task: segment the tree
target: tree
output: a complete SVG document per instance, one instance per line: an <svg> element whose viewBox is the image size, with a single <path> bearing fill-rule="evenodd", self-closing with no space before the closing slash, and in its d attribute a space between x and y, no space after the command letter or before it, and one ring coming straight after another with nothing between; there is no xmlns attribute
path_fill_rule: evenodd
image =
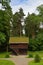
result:
<svg viewBox="0 0 43 65"><path fill-rule="evenodd" d="M38 15L33 15L35 14L28 15L28 16L25 21L26 22L26 26L25 29L26 27L26 32L27 36L29 36L29 49L30 51L34 51L38 50L36 51L43 50L43 28L40 28L40 22L43 22L43 5L40 6L36 9L40 12L39 13ZM35 34L38 33L37 35ZM41 24L41 26L42 26L42 25ZM28 35L28 34L29 34L30 35ZM34 37L34 35L35 35L35 36ZM30 37L31 37L31 38L30 39Z"/></svg>
<svg viewBox="0 0 43 65"><path fill-rule="evenodd" d="M10 22L12 17L12 13L11 8L8 2L2 2L2 5L4 10L0 10L0 17L1 15L0 20L0 31L3 35L2 40L2 42L4 37L4 43L3 41L4 45L2 46L6 45L4 46L8 45L9 41L10 33Z"/></svg>
<svg viewBox="0 0 43 65"><path fill-rule="evenodd" d="M0 32L0 44L1 46L3 42L4 43L6 41L6 37L4 33Z"/></svg>
<svg viewBox="0 0 43 65"><path fill-rule="evenodd" d="M39 6L37 8L38 12L39 10L39 15L41 19L40 23L41 21L43 26L43 4Z"/></svg>
<svg viewBox="0 0 43 65"><path fill-rule="evenodd" d="M28 14L28 15L25 20L25 26L26 36L28 36L32 38L35 38L35 36L39 29L39 25L40 21L41 20L39 16L38 16L33 13L32 14Z"/></svg>
<svg viewBox="0 0 43 65"><path fill-rule="evenodd" d="M13 36L22 36L22 23L21 25L22 21L22 20L24 16L23 10L24 9L20 8L18 13L17 11L13 16Z"/></svg>
<svg viewBox="0 0 43 65"><path fill-rule="evenodd" d="M37 7L38 12L39 10L39 14L42 18L43 14L43 5L41 5Z"/></svg>
<svg viewBox="0 0 43 65"><path fill-rule="evenodd" d="M20 24L24 21L22 21L24 16L26 15L23 13L23 9L21 7L19 10L19 22L20 32L20 36L22 36L22 24Z"/></svg>
<svg viewBox="0 0 43 65"><path fill-rule="evenodd" d="M33 38L30 38L29 43L29 50L32 51L40 51L41 50L42 52L43 48L43 33L38 33L36 37L37 38L31 39Z"/></svg>

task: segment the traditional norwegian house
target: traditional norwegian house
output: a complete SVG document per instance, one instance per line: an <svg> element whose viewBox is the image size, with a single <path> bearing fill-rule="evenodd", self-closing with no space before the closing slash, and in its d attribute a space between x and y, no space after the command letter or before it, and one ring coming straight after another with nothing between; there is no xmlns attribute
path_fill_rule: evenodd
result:
<svg viewBox="0 0 43 65"><path fill-rule="evenodd" d="M27 54L28 48L28 43L29 39L26 37L10 37L9 44L10 42L10 48L13 52L15 55L22 55L20 54L24 55L22 54Z"/></svg>

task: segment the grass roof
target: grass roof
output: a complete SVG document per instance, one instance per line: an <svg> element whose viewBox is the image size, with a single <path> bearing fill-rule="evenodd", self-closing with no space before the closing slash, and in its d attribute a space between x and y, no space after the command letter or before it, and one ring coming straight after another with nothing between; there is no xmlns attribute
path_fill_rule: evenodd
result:
<svg viewBox="0 0 43 65"><path fill-rule="evenodd" d="M28 43L29 41L28 37L10 37L9 43Z"/></svg>

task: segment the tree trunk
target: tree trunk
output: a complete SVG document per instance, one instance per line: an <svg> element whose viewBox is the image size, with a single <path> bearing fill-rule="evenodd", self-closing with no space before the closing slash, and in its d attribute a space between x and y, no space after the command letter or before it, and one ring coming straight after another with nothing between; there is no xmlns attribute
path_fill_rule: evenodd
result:
<svg viewBox="0 0 43 65"><path fill-rule="evenodd" d="M32 39L36 38L35 37L35 33L32 33Z"/></svg>

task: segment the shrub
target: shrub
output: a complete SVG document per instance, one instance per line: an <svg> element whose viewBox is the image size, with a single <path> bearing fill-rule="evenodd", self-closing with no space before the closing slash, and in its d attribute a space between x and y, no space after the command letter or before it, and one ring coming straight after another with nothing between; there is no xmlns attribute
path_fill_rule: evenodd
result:
<svg viewBox="0 0 43 65"><path fill-rule="evenodd" d="M38 51L43 50L43 34L39 33L34 39L32 38L29 39L29 51Z"/></svg>
<svg viewBox="0 0 43 65"><path fill-rule="evenodd" d="M28 56L29 58L33 58L33 56L30 52Z"/></svg>
<svg viewBox="0 0 43 65"><path fill-rule="evenodd" d="M37 43L36 38L34 39L30 39L29 46L29 50L32 51L36 51L37 49L37 45L38 47Z"/></svg>
<svg viewBox="0 0 43 65"><path fill-rule="evenodd" d="M34 61L37 63L38 61L39 63L41 59L39 55L37 54L36 53Z"/></svg>
<svg viewBox="0 0 43 65"><path fill-rule="evenodd" d="M5 57L5 58L9 58L10 57L8 52Z"/></svg>

